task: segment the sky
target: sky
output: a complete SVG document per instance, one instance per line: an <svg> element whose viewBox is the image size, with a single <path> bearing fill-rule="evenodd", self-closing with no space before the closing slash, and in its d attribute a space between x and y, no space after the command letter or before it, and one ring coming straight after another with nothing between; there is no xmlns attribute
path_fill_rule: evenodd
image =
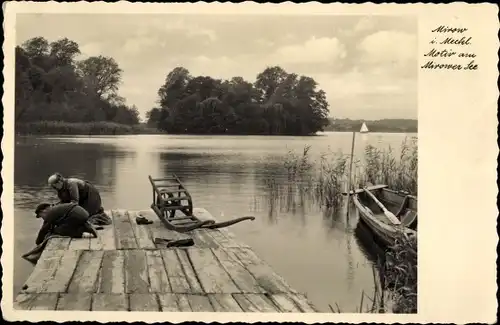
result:
<svg viewBox="0 0 500 325"><path fill-rule="evenodd" d="M287 71L314 78L326 93L331 117L358 119L417 118L417 19L410 16L368 16L328 15L312 16L258 15L132 14L18 14L16 22L16 43L20 45L30 38L42 36L51 41L66 37L77 42L82 53L79 58L97 55L113 57L123 71L123 80L118 93L126 99L128 105L136 105L144 118L146 112L157 105L157 90L164 84L166 75L175 67L182 66L188 69L193 76L204 75L224 79L239 75L252 83L258 74L268 66L279 65Z"/></svg>

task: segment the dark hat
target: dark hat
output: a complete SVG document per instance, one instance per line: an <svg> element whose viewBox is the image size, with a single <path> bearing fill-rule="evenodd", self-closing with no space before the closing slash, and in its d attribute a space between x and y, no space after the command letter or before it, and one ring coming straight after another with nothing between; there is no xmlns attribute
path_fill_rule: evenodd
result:
<svg viewBox="0 0 500 325"><path fill-rule="evenodd" d="M35 214L37 218L39 217L39 213L46 209L47 208L51 206L51 204L46 203L43 203L39 204L35 210Z"/></svg>

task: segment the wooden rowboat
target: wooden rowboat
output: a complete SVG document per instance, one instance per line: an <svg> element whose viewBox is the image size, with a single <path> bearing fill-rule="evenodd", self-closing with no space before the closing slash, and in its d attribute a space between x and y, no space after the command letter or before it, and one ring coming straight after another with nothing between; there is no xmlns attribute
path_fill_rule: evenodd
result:
<svg viewBox="0 0 500 325"><path fill-rule="evenodd" d="M392 245L396 237L404 233L409 236L416 236L417 232L417 218L418 212L417 208L418 202L417 197L400 192L388 189L386 185L375 185L367 188L385 207L389 211L399 220L400 224L396 224L389 219L382 209L364 189L359 189L348 194L353 195L353 201L359 213L360 221L367 225L381 244L388 246Z"/></svg>

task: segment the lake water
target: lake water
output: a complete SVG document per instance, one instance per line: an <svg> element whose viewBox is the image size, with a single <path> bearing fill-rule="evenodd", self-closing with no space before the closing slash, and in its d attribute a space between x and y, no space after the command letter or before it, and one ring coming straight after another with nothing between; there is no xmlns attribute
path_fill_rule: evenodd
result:
<svg viewBox="0 0 500 325"><path fill-rule="evenodd" d="M219 220L248 215L256 216L256 221L246 221L229 228L240 240L248 244L296 289L306 293L313 303L323 311L329 311L328 304L338 304L344 312L354 312L359 304L362 290L368 293L373 290L373 278L371 262L353 231L346 231L346 219L332 217L312 202L305 201L292 204L277 203L269 199L266 181L270 177L282 177L284 158L289 149L301 152L305 145L310 145L312 158L317 158L328 150L350 153L352 133L331 133L311 137L221 136L142 135L101 137L16 137L15 154L15 264L14 292L18 291L32 270L32 265L19 256L33 248L40 221L34 218L33 210L39 202L56 200L55 195L46 185L47 177L54 172L85 178L93 183L100 189L105 209L148 209L152 199L152 195L148 175L159 177L173 173L177 174L192 194L195 206L205 208ZM355 152L361 154L366 144L399 147L407 134L379 134L375 133L357 141ZM356 220L355 215L348 220L352 227Z"/></svg>

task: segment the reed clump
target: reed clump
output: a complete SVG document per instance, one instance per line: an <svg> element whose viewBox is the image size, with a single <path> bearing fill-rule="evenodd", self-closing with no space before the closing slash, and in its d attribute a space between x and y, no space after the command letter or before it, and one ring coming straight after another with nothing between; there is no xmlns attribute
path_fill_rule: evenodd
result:
<svg viewBox="0 0 500 325"><path fill-rule="evenodd" d="M297 181L301 182L308 181L312 170L314 166L310 156L310 152L311 146L307 145L303 147L302 153L298 154L295 151L291 150L288 151L284 161L283 165L286 170L286 173L288 181Z"/></svg>
<svg viewBox="0 0 500 325"><path fill-rule="evenodd" d="M410 139L406 138L403 142L399 153L395 153L392 147L382 148L378 148L371 145L366 146L364 157L365 158L364 181L374 184L386 184L391 188L397 190L405 191L416 195L418 191L418 147L416 138Z"/></svg>
<svg viewBox="0 0 500 325"><path fill-rule="evenodd" d="M284 159L283 165L285 177L285 181L272 178L266 180L266 185L271 192L273 197L277 197L286 195L288 202L290 197L298 197L303 198L307 197L308 200L316 202L320 205L335 209L341 205L343 199L342 192L347 173L349 158L341 153L335 152L322 153L319 160L314 160L311 156L311 146L305 146L302 151L298 153L290 149Z"/></svg>
<svg viewBox="0 0 500 325"><path fill-rule="evenodd" d="M73 123L58 121L38 121L36 122L20 123L15 126L16 134L27 135L115 135L138 134L153 134L159 132L156 130L148 127L143 124L131 125L120 124L106 121Z"/></svg>
<svg viewBox="0 0 500 325"><path fill-rule="evenodd" d="M323 152L317 160L311 157L311 146L305 146L301 153L290 150L284 158L283 166L287 176L288 184L295 183L299 191L315 199L320 205L335 209L340 207L344 203L345 197L341 194L347 190L349 177L350 156L339 152ZM351 180L351 187L361 187L369 184L386 184L389 188L408 192L416 196L418 188L418 148L416 138L411 139L405 138L398 153L390 146L383 148L378 148L371 145L366 146L363 157L353 157ZM274 184L273 189L277 186L277 182L269 182Z"/></svg>
<svg viewBox="0 0 500 325"><path fill-rule="evenodd" d="M385 289L390 290L393 295L392 301L394 302L393 313L417 313L417 292L418 272L417 268L418 262L418 248L416 235L409 237L402 233L386 253L385 262L382 269L385 283Z"/></svg>
<svg viewBox="0 0 500 325"><path fill-rule="evenodd" d="M340 153L328 153L326 154L322 154L318 165L315 177L315 195L321 204L328 208L332 208L334 209L338 207L342 204L344 197L342 196L348 171L349 157L346 156Z"/></svg>

